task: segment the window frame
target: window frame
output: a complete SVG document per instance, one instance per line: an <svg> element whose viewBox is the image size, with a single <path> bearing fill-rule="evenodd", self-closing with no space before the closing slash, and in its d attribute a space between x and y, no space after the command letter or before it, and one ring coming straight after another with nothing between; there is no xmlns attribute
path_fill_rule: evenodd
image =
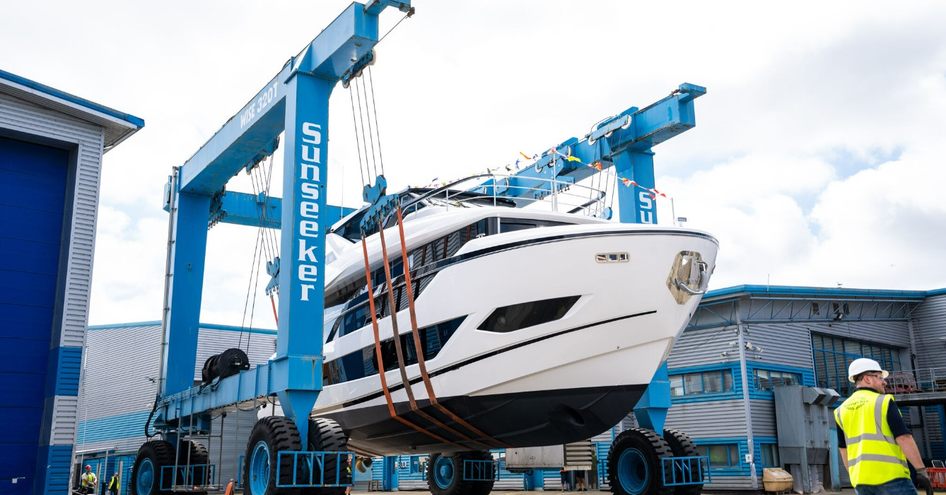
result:
<svg viewBox="0 0 946 495"><path fill-rule="evenodd" d="M673 374L668 377L670 384L670 393L671 397L694 397L720 395L734 392L735 388L733 376L733 370L730 368L721 368L721 369L701 371L683 372ZM712 380L718 378L719 389L708 390L707 383L707 376L715 376ZM699 391L693 391L688 387L687 383L695 383L692 379L688 382L688 377L695 377L699 375Z"/></svg>
<svg viewBox="0 0 946 495"><path fill-rule="evenodd" d="M760 443L760 461L763 468L771 467L780 468L781 466L778 449L778 445L775 443ZM769 450L769 456L765 455Z"/></svg>
<svg viewBox="0 0 946 495"><path fill-rule="evenodd" d="M732 470L742 468L742 460L739 449L739 443L722 442L720 443L709 443L697 444L696 448L700 455L707 458L710 470ZM715 448L722 448L726 449L727 464L714 464L711 450Z"/></svg>
<svg viewBox="0 0 946 495"><path fill-rule="evenodd" d="M816 386L824 388L833 388L843 397L848 397L855 387L847 378L847 368L854 359L865 357L876 360L888 371L900 371L902 367L900 355L904 348L882 343L865 341L827 334L811 332L811 341L812 359Z"/></svg>
<svg viewBox="0 0 946 495"><path fill-rule="evenodd" d="M793 371L774 370L767 368L753 368L753 380L756 391L773 392L774 387L773 380L783 380L782 385L786 384L784 381L786 377L790 377L794 381L788 385L803 385L803 377L801 373ZM765 379L770 385L765 388L762 383L763 378L760 376L763 372L767 375Z"/></svg>

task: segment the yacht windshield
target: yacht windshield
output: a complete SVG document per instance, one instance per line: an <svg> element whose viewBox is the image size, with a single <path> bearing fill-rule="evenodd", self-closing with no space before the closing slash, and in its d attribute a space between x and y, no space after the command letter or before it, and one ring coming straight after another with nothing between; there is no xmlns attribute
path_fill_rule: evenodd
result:
<svg viewBox="0 0 946 495"><path fill-rule="evenodd" d="M417 212L428 206L436 206L462 208L493 206L516 208L516 203L508 198L496 197L476 192L452 190L440 190L432 188L411 188L400 193L400 200L405 216ZM342 236L351 241L356 242L361 239L360 223L368 208L364 207L331 232ZM366 237L378 232L377 224L364 233ZM384 227L387 228L394 225L396 217L392 216Z"/></svg>

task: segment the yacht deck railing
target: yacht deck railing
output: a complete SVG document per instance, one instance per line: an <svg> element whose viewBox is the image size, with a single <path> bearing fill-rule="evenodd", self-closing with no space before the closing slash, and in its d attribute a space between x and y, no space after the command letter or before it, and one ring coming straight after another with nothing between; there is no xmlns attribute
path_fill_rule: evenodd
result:
<svg viewBox="0 0 946 495"><path fill-rule="evenodd" d="M613 199L611 192L615 186L615 176L609 169L597 175L597 178L578 183L551 178L525 178L518 176L491 173L478 175L454 182L445 187L437 188L413 201L405 208L408 212L419 208L421 204L449 207L464 207L488 205L524 208L532 210L570 213L602 218L610 218Z"/></svg>

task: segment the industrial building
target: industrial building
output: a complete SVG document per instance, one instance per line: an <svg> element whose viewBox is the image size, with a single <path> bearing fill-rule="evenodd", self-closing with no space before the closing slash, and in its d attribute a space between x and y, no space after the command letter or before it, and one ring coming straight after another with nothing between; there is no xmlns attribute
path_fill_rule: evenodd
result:
<svg viewBox="0 0 946 495"><path fill-rule="evenodd" d="M761 490L762 468L784 466L780 458L774 386L795 385L833 389L845 396L852 391L846 377L847 363L860 356L874 357L892 372L924 374L935 368L946 380L946 290L906 291L744 285L709 292L669 356L669 371L672 402L666 426L688 432L710 463L711 489L736 490ZM136 449L145 441L143 426L154 400L160 338L160 321L91 327L88 334L88 355L79 409L78 444L75 462L94 465L101 478L119 469L128 480ZM207 357L228 347L246 348L253 364L265 361L274 351L275 331L204 324L200 329L195 384L200 381L200 366ZM219 430L223 438L210 440L211 459L218 467L222 479L236 478L247 438L258 414L254 411L228 414ZM422 469L425 453L377 461L368 472L356 473L355 481L365 488L425 489ZM925 458L942 459L946 456L943 433L945 417L942 404L904 407L904 413ZM595 438L600 484L611 439L634 421L632 417ZM501 470L496 488L521 489L527 486L528 476ZM844 482L845 472L824 464L820 483ZM551 469L541 476L547 489L559 489L559 472ZM910 403L908 393L896 396L903 403ZM943 401L945 393L925 403ZM500 450L494 456L502 462Z"/></svg>
<svg viewBox="0 0 946 495"><path fill-rule="evenodd" d="M0 343L6 352L0 368L0 418L6 426L0 433L0 493L66 493L76 427L80 369L87 319L103 154L144 126L143 120L28 79L0 70L0 231L0 322Z"/></svg>
<svg viewBox="0 0 946 495"><path fill-rule="evenodd" d="M946 290L912 291L760 286L746 285L709 292L670 355L669 362L672 402L667 425L691 433L702 452L710 457L711 489L760 489L763 468L785 465L780 455L773 388L783 384L835 389L843 399L854 389L847 379L847 364L859 357L872 357L893 373L890 384L898 377L913 376L916 382L937 373L946 378ZM946 455L943 435L946 382L931 381L937 392L924 399L925 407L903 407L914 402L910 394L895 395L925 459L943 459ZM822 484L844 483L846 474L835 458L823 470Z"/></svg>

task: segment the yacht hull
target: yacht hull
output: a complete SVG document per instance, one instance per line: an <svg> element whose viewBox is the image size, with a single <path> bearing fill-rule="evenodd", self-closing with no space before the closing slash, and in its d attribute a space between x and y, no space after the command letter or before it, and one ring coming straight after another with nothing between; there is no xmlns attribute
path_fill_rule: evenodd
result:
<svg viewBox="0 0 946 495"><path fill-rule="evenodd" d="M707 279L715 261L717 243L712 237L695 231L609 224L558 227L473 239L443 266L415 302L419 328L460 317L464 320L435 356L427 360L424 375L417 364L406 365L407 387L398 368L387 370L385 387L377 374L324 386L312 414L336 419L349 436L352 448L368 453L447 452L501 446L513 447L558 444L589 438L613 426L631 411L699 303L700 297L673 289L681 253L698 253ZM490 318L499 308L558 298L578 298L559 318L523 328L490 328ZM334 340L326 346L326 362L362 350L366 361L374 358L374 332L370 325ZM398 333L402 335L412 332L408 310L397 313ZM379 321L380 340L393 337L390 316Z"/></svg>

